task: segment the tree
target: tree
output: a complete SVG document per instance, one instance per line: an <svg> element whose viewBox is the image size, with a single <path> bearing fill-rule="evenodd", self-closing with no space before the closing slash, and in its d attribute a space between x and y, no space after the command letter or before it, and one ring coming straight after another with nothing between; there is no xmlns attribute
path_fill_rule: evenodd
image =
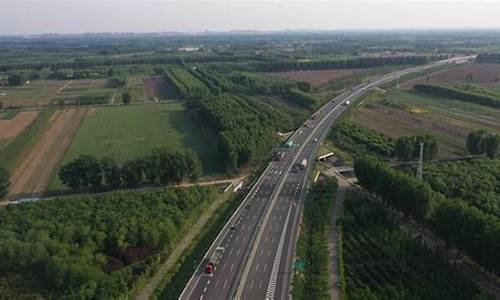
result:
<svg viewBox="0 0 500 300"><path fill-rule="evenodd" d="M472 132L468 135L466 145L468 150L471 154L478 155L486 154L489 158L495 158L499 149L500 145L500 135L488 133L486 130L478 130Z"/></svg>
<svg viewBox="0 0 500 300"><path fill-rule="evenodd" d="M434 159L438 152L438 145L436 140L433 136L429 135L417 135L419 136L408 137L404 136L397 139L394 149L394 156L406 161L413 159L417 159L419 157L420 147L420 143L424 143L424 160L428 161Z"/></svg>
<svg viewBox="0 0 500 300"><path fill-rule="evenodd" d="M500 143L500 135L496 134L488 134L484 139L484 146L486 155L491 158L495 158L498 152Z"/></svg>
<svg viewBox="0 0 500 300"><path fill-rule="evenodd" d="M470 133L467 138L466 145L467 148L470 153L474 155L478 155L484 153L485 149L484 148L484 142L483 144L484 136L488 133L484 130L478 130Z"/></svg>
<svg viewBox="0 0 500 300"><path fill-rule="evenodd" d="M23 81L23 77L19 74L12 74L10 75L9 75L7 80L10 86L17 86L22 85Z"/></svg>
<svg viewBox="0 0 500 300"><path fill-rule="evenodd" d="M129 105L131 101L131 95L129 91L125 91L124 93L123 91L122 100L124 105Z"/></svg>
<svg viewBox="0 0 500 300"><path fill-rule="evenodd" d="M9 174L4 168L0 167L0 198L2 198L8 194L10 186L10 176Z"/></svg>
<svg viewBox="0 0 500 300"><path fill-rule="evenodd" d="M404 136L397 139L395 145L393 152L394 150L394 156L400 159L407 161L414 157L413 156L415 148L415 143L414 139L409 137Z"/></svg>
<svg viewBox="0 0 500 300"><path fill-rule="evenodd" d="M133 188L141 186L144 182L145 172L147 170L147 166L146 161L142 158L139 157L126 162L122 167L121 172L123 182L126 187Z"/></svg>
<svg viewBox="0 0 500 300"><path fill-rule="evenodd" d="M424 149L423 158L426 162L435 158L438 152L438 145L437 141L434 136L430 135L418 135L420 136L416 136L415 147L413 157L415 159L419 157L420 145L421 141L424 145Z"/></svg>
<svg viewBox="0 0 500 300"><path fill-rule="evenodd" d="M64 165L59 173L59 177L64 184L68 186L73 190L77 190L81 188L88 189L95 191L99 189L102 184L102 172L100 162L96 158L89 155L82 155L70 162Z"/></svg>
<svg viewBox="0 0 500 300"><path fill-rule="evenodd" d="M114 158L108 157L103 157L100 161L102 172L102 176L104 181L104 185L112 189L115 189L120 187L122 183L121 176L121 170L118 164Z"/></svg>

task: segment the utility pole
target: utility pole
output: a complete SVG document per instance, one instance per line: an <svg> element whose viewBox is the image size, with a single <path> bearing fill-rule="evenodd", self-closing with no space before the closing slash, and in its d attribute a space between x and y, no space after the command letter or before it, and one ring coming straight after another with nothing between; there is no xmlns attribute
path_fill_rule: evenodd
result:
<svg viewBox="0 0 500 300"><path fill-rule="evenodd" d="M420 147L419 152L419 158L417 172L417 177L421 182L423 178L423 156L424 144L425 143L421 142L419 144Z"/></svg>

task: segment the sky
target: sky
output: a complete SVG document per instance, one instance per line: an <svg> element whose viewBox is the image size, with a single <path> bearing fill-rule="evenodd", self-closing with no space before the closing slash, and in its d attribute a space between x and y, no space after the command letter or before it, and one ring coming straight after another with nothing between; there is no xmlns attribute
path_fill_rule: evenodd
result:
<svg viewBox="0 0 500 300"><path fill-rule="evenodd" d="M500 0L496 1L441 1L421 0L407 1L366 0L344 1L330 0L318 1L296 0L292 1L270 0L249 1L245 0L220 1L194 0L175 1L167 0L146 1L136 0L100 0L74 0L58 1L36 0L0 0L0 35L52 33L121 32L152 32L175 31L189 32L204 31L258 30L265 31L289 30L412 29L440 29L489 28L500 29Z"/></svg>

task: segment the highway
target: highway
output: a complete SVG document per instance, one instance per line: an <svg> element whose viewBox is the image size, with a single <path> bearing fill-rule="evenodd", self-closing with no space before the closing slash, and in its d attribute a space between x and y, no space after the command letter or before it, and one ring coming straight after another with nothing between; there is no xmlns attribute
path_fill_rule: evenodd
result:
<svg viewBox="0 0 500 300"><path fill-rule="evenodd" d="M462 63L474 57L460 57L389 73L369 82L358 85L329 101L319 109L299 128L295 131L288 141L293 141L293 146L279 148L284 153L281 159L271 161L233 215L216 238L181 294L180 299L284 299L289 298L291 267L298 230L300 212L307 190L307 178L317 149L333 124L344 112L347 108L368 91L381 85L392 81L402 76L423 71L450 63ZM215 271L211 274L205 274L204 269L216 247L223 247L224 251L216 263ZM305 158L308 165L303 169L299 166Z"/></svg>

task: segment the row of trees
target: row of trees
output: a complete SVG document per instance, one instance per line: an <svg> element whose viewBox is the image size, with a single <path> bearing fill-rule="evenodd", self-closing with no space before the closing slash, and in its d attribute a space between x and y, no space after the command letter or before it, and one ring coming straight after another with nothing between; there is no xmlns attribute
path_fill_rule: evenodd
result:
<svg viewBox="0 0 500 300"><path fill-rule="evenodd" d="M149 192L121 192L111 193L98 197L85 196L48 200L22 205L11 205L0 210L0 299L23 299L23 292L37 294L33 299L51 298L60 299L126 299L139 282L144 282L160 263L159 255L155 255L161 248L172 249L185 230L194 224L201 213L217 196L216 188L200 187L178 189L172 188Z"/></svg>
<svg viewBox="0 0 500 300"><path fill-rule="evenodd" d="M110 190L117 189L122 187L129 188L134 188L146 185L151 186L165 185L172 183L178 183L186 179L197 180L201 173L201 163L197 155L192 150L174 150L167 148L157 148L152 150L150 154L127 161L120 166L113 158L107 157L99 159L89 155L83 155L65 164L59 172L58 176L63 183L74 190L83 190L98 191L103 189Z"/></svg>
<svg viewBox="0 0 500 300"><path fill-rule="evenodd" d="M185 99L204 98L210 96L210 91L205 85L205 84L195 77L189 72L185 69L181 68L170 68L165 70L160 70L160 71L168 82L175 88L176 92L180 97Z"/></svg>
<svg viewBox="0 0 500 300"><path fill-rule="evenodd" d="M371 68L386 65L420 65L428 63L432 59L438 59L441 57L415 56L392 56L388 57L359 57L344 59L331 59L309 60L278 60L262 62L256 62L248 63L246 67L248 71L263 72L274 72L296 70L311 70L332 69Z"/></svg>
<svg viewBox="0 0 500 300"><path fill-rule="evenodd" d="M495 272L500 274L500 218L484 212L460 199L449 199L432 189L428 184L420 182L413 176L392 169L385 163L373 157L365 157L355 161L354 166L355 172L360 184L369 191L380 195L383 200L396 209L415 218L419 222L429 224L443 239L462 250L479 263Z"/></svg>
<svg viewBox="0 0 500 300"><path fill-rule="evenodd" d="M250 162L257 161L264 157L275 144L276 140L273 127L266 114L251 106L243 98L227 95L222 95L214 98L192 101L189 105L207 125L219 134L221 151L225 159L226 167L228 171L234 170L240 166Z"/></svg>
<svg viewBox="0 0 500 300"><path fill-rule="evenodd" d="M13 63L0 65L0 72L4 72L14 70L41 70L45 68L49 68L53 71L57 70L68 69L79 70L107 66L107 67L125 65L140 65L144 64L149 65L184 65L188 63L230 62L238 62L252 60L254 57L243 55L193 55L187 55L155 54L153 55L132 56L120 57L99 57L77 58L73 61L46 62L26 63Z"/></svg>
<svg viewBox="0 0 500 300"><path fill-rule="evenodd" d="M481 291L470 281L448 264L446 260L431 251L420 244L419 240L401 228L395 213L389 210L380 201L374 201L367 195L353 192L347 194L344 204L345 211L340 221L339 244L343 246L339 251L339 272L344 291L340 299L438 299L480 299Z"/></svg>
<svg viewBox="0 0 500 300"><path fill-rule="evenodd" d="M485 130L478 130L470 133L467 138L466 146L469 152L474 155L482 155L484 154L491 158L495 158L498 153L500 145L500 135L490 133Z"/></svg>
<svg viewBox="0 0 500 300"><path fill-rule="evenodd" d="M500 63L500 53L481 53L480 55L479 53L476 59L476 62L481 63Z"/></svg>
<svg viewBox="0 0 500 300"><path fill-rule="evenodd" d="M190 73L204 83L210 90L213 94L218 95L222 93L233 93L255 95L281 95L291 102L309 109L316 106L316 100L312 97L304 93L311 92L311 85L306 82L295 82L281 78L260 76L252 73L236 71L228 72L218 72L206 67L198 67L195 69L189 69Z"/></svg>
<svg viewBox="0 0 500 300"><path fill-rule="evenodd" d="M486 94L457 88L441 86L437 85L421 84L416 84L413 88L417 91L439 96L456 99L473 103L492 107L496 108L500 108L500 96L494 96L490 94Z"/></svg>
<svg viewBox="0 0 500 300"><path fill-rule="evenodd" d="M328 299L330 294L329 252L328 245L330 233L329 229L330 227L333 198L337 189L337 182L335 178L326 178L315 183L311 188L304 206L302 229L299 239L298 246L298 263L303 263L304 267L303 274L296 274L294 278L292 294L294 298L303 299Z"/></svg>

